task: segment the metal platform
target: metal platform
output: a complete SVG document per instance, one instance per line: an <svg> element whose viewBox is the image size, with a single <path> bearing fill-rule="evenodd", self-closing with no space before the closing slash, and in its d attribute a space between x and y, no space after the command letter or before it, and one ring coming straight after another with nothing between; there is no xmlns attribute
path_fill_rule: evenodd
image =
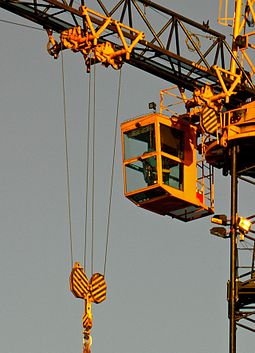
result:
<svg viewBox="0 0 255 353"><path fill-rule="evenodd" d="M238 176L246 176L251 178L255 178L255 155L253 152L255 144L255 126L254 129L254 136L238 136L234 141L238 143L237 166L237 170ZM228 148L222 147L216 140L210 144L206 152L206 159L208 163L215 167L223 170L224 175L226 175L230 172L231 164L231 156L229 155ZM231 146L231 141L229 141L229 146Z"/></svg>
<svg viewBox="0 0 255 353"><path fill-rule="evenodd" d="M218 133L215 137L215 141L207 143L206 152L206 159L208 163L217 168L223 169L223 174L226 175L230 172L231 166L231 159L230 150L233 145L237 146L237 171L238 176L246 176L251 178L255 178L255 154L253 153L255 144L255 102L251 101L235 109L225 112L220 115L220 120L218 123Z"/></svg>

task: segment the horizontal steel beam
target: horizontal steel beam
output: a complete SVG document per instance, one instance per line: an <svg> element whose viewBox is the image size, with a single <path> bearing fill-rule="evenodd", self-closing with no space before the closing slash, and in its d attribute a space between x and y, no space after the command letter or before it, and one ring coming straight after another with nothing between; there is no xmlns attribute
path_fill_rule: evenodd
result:
<svg viewBox="0 0 255 353"><path fill-rule="evenodd" d="M133 24L135 17L141 16L139 26L144 26L144 28L135 28L145 32L145 39L140 42L132 53L130 59L127 63L153 75L191 91L198 87L202 87L206 82L214 86L214 92L220 92L222 89L215 72L211 68L214 64L224 68L226 58L231 58L231 51L225 40L225 36L220 33L210 29L208 25L202 25L155 3L148 0L127 0L120 1L110 13L112 17L117 16L117 8L119 11L118 15L120 20L125 18L126 25L130 26ZM79 7L74 7L73 3L66 0L48 0L20 1L0 0L0 7L8 11L35 23L46 29L50 29L59 33L68 28L74 27L78 24L83 26L83 18ZM147 19L144 13L140 14L139 3L152 8L163 14L169 16L165 25L160 31L152 26L150 19ZM231 103L236 106L248 98L255 97L255 92L251 81L245 80L250 84L246 84L239 87L239 93L233 96ZM194 30L199 30L203 33L211 36L212 46L203 52L193 40L190 27L185 26L191 26ZM107 28L107 33L101 36L100 42L109 41L118 47L116 40L116 28L110 24ZM182 47L183 39L181 36L186 36L184 39L189 42L192 47L192 52L190 55L188 50ZM102 25L102 19L92 15L91 20L97 26ZM133 34L126 30L123 30L124 37L130 40L134 39ZM237 63L240 67L240 71L244 69Z"/></svg>

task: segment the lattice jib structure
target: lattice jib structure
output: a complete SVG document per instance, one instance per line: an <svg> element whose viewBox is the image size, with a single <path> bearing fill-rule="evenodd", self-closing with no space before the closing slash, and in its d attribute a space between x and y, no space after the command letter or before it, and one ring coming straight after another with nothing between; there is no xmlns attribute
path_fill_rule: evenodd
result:
<svg viewBox="0 0 255 353"><path fill-rule="evenodd" d="M123 60L129 64L193 92L195 88L201 88L207 83L212 86L216 95L222 92L222 87L213 66L228 70L228 66L233 53L224 35L211 29L207 21L202 24L198 23L159 5L147 0L123 0L116 2L112 9L107 9L102 1L92 1L88 0L85 5L95 10L103 16L112 18L119 23L123 24L122 33L129 47L136 36L127 28L132 28L145 34L145 38L140 40L131 52L129 60L124 55ZM37 0L24 2L20 1L0 0L0 7L38 24L48 30L59 33L79 26L85 34L87 29L82 10L83 0L77 5L73 1L59 0ZM243 101L255 96L252 80L243 68L237 57L234 58L238 70L242 73L243 79L236 89L236 94L230 99L233 107L238 106ZM118 28L111 22L98 40L99 44L107 42L117 51L122 50L123 46L118 37ZM97 29L103 25L104 20L90 13L91 22ZM231 85L232 81L226 74L224 78L225 85Z"/></svg>

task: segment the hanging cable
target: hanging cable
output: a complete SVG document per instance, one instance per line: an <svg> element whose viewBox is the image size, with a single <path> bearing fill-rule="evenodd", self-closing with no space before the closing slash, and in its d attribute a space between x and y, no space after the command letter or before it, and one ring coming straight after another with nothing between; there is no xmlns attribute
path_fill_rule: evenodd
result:
<svg viewBox="0 0 255 353"><path fill-rule="evenodd" d="M106 274L106 272L107 259L109 240L110 226L111 217L112 201L113 188L114 174L114 170L116 155L117 136L119 121L119 113L121 85L122 69L120 69L119 77L118 90L118 95L116 113L115 121L114 134L113 156L112 161L111 175L110 188L110 192L108 208L107 226L106 239L105 255L104 264L104 278Z"/></svg>
<svg viewBox="0 0 255 353"><path fill-rule="evenodd" d="M87 128L87 146L86 161L87 159L86 168L86 176L85 197L85 220L84 228L85 232L84 237L84 267L86 270L87 266L87 260L86 262L87 255L86 257L87 253L88 223L88 205L89 197L88 193L89 187L89 167L90 147L90 125L91 105L91 71L89 74L89 80L88 89L89 93L88 102L88 107Z"/></svg>
<svg viewBox="0 0 255 353"><path fill-rule="evenodd" d="M95 222L95 146L96 126L96 65L92 65L94 66L94 80L93 105L93 109L92 140L92 211L92 215L91 219L92 223L91 238L91 274L93 274L94 260L94 242Z"/></svg>
<svg viewBox="0 0 255 353"><path fill-rule="evenodd" d="M62 81L63 103L63 107L64 123L64 127L65 149L65 156L66 166L67 188L67 193L68 215L69 234L70 242L70 247L71 265L71 269L73 266L73 241L72 237L71 206L71 201L70 182L69 161L68 152L68 148L67 127L67 119L66 100L65 85L64 64L63 52L61 49L61 57L62 77Z"/></svg>

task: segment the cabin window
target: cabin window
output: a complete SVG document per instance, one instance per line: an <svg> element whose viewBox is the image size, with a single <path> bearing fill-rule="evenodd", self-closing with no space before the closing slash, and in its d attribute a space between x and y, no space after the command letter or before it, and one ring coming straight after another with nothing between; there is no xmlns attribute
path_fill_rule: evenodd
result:
<svg viewBox="0 0 255 353"><path fill-rule="evenodd" d="M126 172L126 192L130 192L141 189L145 188L152 185L157 184L157 168L156 155L148 158L144 158L128 164L125 166Z"/></svg>
<svg viewBox="0 0 255 353"><path fill-rule="evenodd" d="M160 131L161 147L161 151L174 156L183 160L184 158L184 135L183 131L167 126L163 124L160 124Z"/></svg>
<svg viewBox="0 0 255 353"><path fill-rule="evenodd" d="M171 187L181 190L183 190L183 164L171 159L164 156L162 156L162 177L163 183Z"/></svg>
<svg viewBox="0 0 255 353"><path fill-rule="evenodd" d="M150 124L152 125L143 126L124 133L124 142L125 160L126 160L140 156L146 153L153 152L155 151L155 129L154 124Z"/></svg>

